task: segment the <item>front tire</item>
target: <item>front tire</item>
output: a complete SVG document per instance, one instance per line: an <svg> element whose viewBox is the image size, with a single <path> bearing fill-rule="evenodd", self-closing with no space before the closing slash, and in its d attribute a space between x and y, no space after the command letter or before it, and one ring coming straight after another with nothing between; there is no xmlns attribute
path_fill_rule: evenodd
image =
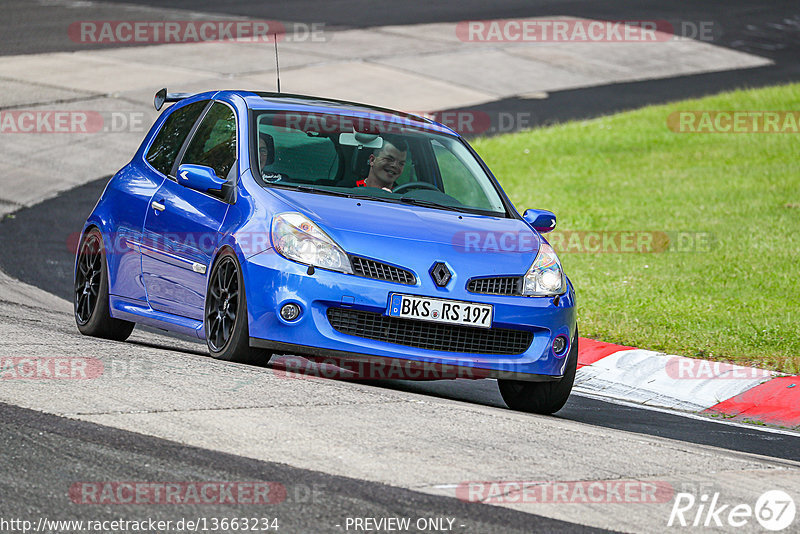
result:
<svg viewBox="0 0 800 534"><path fill-rule="evenodd" d="M107 265L102 233L96 228L92 228L84 234L78 252L74 280L74 314L77 326L80 332L85 335L120 341L128 339L136 323L113 318L110 314Z"/></svg>
<svg viewBox="0 0 800 534"><path fill-rule="evenodd" d="M215 263L210 277L205 301L204 326L207 343L211 356L221 360L243 363L265 363L269 360L262 351L249 347L249 330L244 281L241 269L234 253L227 249L219 257Z"/></svg>
<svg viewBox="0 0 800 534"><path fill-rule="evenodd" d="M532 382L498 379L498 384L501 395L508 407L514 410L547 415L557 412L564 406L572 390L576 373L578 357L578 336L577 329L570 349L564 374L560 380L552 382Z"/></svg>

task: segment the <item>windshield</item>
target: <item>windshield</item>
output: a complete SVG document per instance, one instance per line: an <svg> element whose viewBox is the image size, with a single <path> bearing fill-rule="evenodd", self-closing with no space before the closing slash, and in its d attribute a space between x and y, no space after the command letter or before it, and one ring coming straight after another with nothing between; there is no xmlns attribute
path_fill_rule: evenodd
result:
<svg viewBox="0 0 800 534"><path fill-rule="evenodd" d="M254 113L257 153L255 174L260 177L264 186L295 188L316 193L364 197L387 202L403 202L434 208L505 216L506 211L499 193L478 161L462 141L455 137L415 128L411 119L385 115L379 118L300 112L268 112Z"/></svg>

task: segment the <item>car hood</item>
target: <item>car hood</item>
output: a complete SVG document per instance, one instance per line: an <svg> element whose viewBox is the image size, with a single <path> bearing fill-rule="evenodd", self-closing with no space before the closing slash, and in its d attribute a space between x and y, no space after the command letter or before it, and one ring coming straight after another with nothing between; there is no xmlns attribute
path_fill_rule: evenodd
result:
<svg viewBox="0 0 800 534"><path fill-rule="evenodd" d="M530 266L540 246L540 236L522 220L434 209L410 205L284 190L271 189L274 194L319 225L341 246L349 253L407 266L411 262L429 265L432 260L470 265L469 271L477 270L484 275L503 274L524 274Z"/></svg>

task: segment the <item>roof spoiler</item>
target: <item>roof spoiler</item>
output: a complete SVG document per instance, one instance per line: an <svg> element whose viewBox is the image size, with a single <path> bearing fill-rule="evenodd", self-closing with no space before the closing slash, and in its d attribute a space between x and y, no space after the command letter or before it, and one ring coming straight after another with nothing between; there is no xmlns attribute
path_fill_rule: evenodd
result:
<svg viewBox="0 0 800 534"><path fill-rule="evenodd" d="M159 111L165 102L176 102L194 95L191 93L168 93L166 88L162 88L155 94L154 101L155 110Z"/></svg>

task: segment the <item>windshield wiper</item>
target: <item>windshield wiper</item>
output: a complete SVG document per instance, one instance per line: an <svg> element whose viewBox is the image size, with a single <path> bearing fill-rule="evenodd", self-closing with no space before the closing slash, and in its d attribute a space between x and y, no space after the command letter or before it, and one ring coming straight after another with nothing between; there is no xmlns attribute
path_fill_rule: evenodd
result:
<svg viewBox="0 0 800 534"><path fill-rule="evenodd" d="M506 217L507 214L465 206L451 206L439 204L434 202L415 198L402 197L400 201L412 204L439 209L478 215L486 215L496 217Z"/></svg>
<svg viewBox="0 0 800 534"><path fill-rule="evenodd" d="M343 192L329 190L301 184L278 184L276 183L269 186L289 189L303 192L316 193L349 198L353 198L353 195Z"/></svg>
<svg viewBox="0 0 800 534"><path fill-rule="evenodd" d="M349 198L351 195L348 193L339 192L325 189L321 189L316 187L305 185L296 185L296 189L301 191L325 194L337 196L344 196Z"/></svg>
<svg viewBox="0 0 800 534"><path fill-rule="evenodd" d="M273 183L269 186L305 192L313 193L357 199L369 200L383 202L396 203L401 202L419 206L458 212L467 213L479 214L483 215L488 214L483 210L471 209L467 207L448 206L427 200L411 197L401 197L396 199L385 197L351 193L319 188L313 186L302 184L287 184Z"/></svg>
<svg viewBox="0 0 800 534"><path fill-rule="evenodd" d="M410 197L401 197L399 200L402 202L421 206L452 211L463 211L463 209L459 207L444 205L436 203L431 201Z"/></svg>
<svg viewBox="0 0 800 534"><path fill-rule="evenodd" d="M313 193L318 193L355 199L371 200L375 201L396 203L395 199L383 197L378 197L366 194L356 194L348 192L324 189L302 184L273 184L299 191Z"/></svg>

